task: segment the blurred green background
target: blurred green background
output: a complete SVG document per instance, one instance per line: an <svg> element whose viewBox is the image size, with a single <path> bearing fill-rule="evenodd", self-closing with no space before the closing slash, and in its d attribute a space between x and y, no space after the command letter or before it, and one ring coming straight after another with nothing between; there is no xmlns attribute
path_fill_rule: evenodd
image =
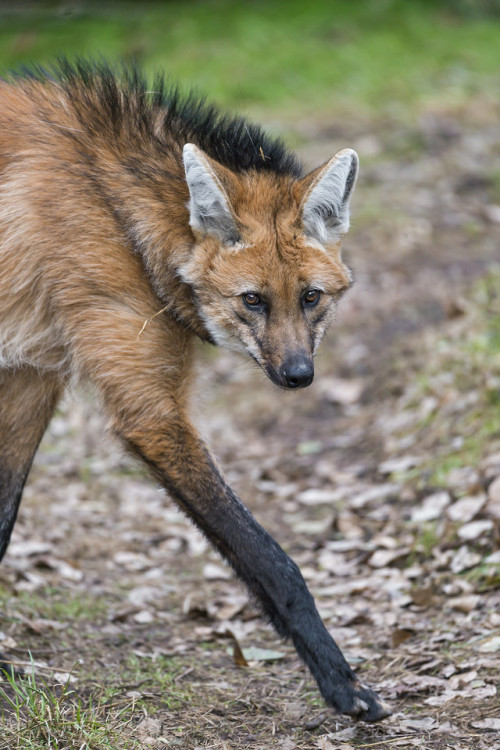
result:
<svg viewBox="0 0 500 750"><path fill-rule="evenodd" d="M0 67L4 70L26 63L47 63L59 54L134 60L142 64L148 73L162 68L173 79L201 90L225 106L259 115L264 111L292 119L305 114L335 111L341 117L356 113L373 118L395 117L410 120L418 110L437 107L458 108L475 100L479 109L497 100L500 80L500 3L496 0L269 0L233 2L229 0L183 1L158 2L0 2Z"/></svg>

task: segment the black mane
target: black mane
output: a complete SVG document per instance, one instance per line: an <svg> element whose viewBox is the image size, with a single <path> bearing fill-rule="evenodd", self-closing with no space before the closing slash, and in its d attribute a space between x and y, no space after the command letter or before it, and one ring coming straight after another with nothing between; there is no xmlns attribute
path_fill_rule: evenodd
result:
<svg viewBox="0 0 500 750"><path fill-rule="evenodd" d="M82 60L71 62L61 58L53 68L30 67L22 69L16 74L43 82L55 81L66 90L71 101L80 109L82 101L75 101L75 92L82 92L97 123L118 133L131 126L143 136L156 137L154 129L159 109L164 112L164 131L180 142L192 141L217 161L236 172L249 170L266 171L298 177L303 173L297 157L287 149L281 140L266 135L261 127L239 116L228 115L194 91L183 93L176 84L167 83L163 74L158 74L150 87L144 75L136 66L124 65L115 73L107 63ZM96 112L96 96L99 104Z"/></svg>

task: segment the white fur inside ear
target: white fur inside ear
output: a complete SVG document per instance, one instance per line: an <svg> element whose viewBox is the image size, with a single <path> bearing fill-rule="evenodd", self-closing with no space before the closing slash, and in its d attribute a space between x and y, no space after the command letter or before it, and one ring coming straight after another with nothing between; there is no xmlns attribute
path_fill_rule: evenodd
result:
<svg viewBox="0 0 500 750"><path fill-rule="evenodd" d="M324 168L307 196L303 209L303 220L304 230L306 234L324 244L338 241L349 230L349 203L357 178L359 161L356 152L351 149L344 149L337 154Z"/></svg>
<svg viewBox="0 0 500 750"><path fill-rule="evenodd" d="M238 242L239 236L228 203L226 196L215 174L199 149L192 144L185 144L183 151L183 156L186 178L190 194L189 208L190 214L190 224L192 228L200 232L213 235L224 242L233 243Z"/></svg>

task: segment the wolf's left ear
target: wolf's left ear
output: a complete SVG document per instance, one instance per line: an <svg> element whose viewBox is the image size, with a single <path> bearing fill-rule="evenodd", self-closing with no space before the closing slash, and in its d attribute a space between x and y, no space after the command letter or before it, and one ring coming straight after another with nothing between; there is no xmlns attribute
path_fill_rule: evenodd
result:
<svg viewBox="0 0 500 750"><path fill-rule="evenodd" d="M200 149L193 144L184 145L183 156L186 179L189 188L190 196L189 206L191 227L196 231L214 236L223 242L232 244L238 241L239 235L229 203L228 198L220 178L217 174L217 169L226 171L221 165L217 165Z"/></svg>
<svg viewBox="0 0 500 750"><path fill-rule="evenodd" d="M324 244L337 243L349 228L349 203L357 178L359 162L357 154L353 149L342 149L331 160L308 175L301 181L304 194L302 202L302 217L303 227L306 234Z"/></svg>

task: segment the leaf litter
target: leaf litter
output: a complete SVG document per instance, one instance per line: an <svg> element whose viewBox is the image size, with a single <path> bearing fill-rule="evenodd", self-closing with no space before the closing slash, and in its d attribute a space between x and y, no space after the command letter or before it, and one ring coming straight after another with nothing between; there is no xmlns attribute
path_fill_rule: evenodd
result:
<svg viewBox="0 0 500 750"><path fill-rule="evenodd" d="M84 701L103 695L102 711L122 727L117 743L94 747L257 748L344 750L355 748L499 749L500 583L500 409L500 277L494 270L500 238L494 203L483 182L462 191L464 148L479 170L488 171L491 153L500 148L497 129L465 115L452 140L433 147L441 116L437 113L419 124L424 146L413 163L391 148L391 137L413 139L415 134L395 124L377 135L380 154L365 165L346 248L359 281L340 306L337 326L322 347L315 384L297 397L276 392L256 370L242 367L232 353L200 351L202 387L211 394L201 409L205 431L234 486L258 518L301 566L326 625L364 681L376 685L395 713L381 725L361 726L325 707L315 685L289 645L281 643L209 545L108 436L92 392L66 400L53 421L36 459L11 545L0 572L0 646L19 671L41 675L48 684L72 679L71 688ZM353 139L351 131L332 133L318 121L313 129L324 154ZM3 700L5 732L22 739L22 731ZM317 142L304 145L304 158L316 159ZM368 135L359 131L360 152Z"/></svg>

